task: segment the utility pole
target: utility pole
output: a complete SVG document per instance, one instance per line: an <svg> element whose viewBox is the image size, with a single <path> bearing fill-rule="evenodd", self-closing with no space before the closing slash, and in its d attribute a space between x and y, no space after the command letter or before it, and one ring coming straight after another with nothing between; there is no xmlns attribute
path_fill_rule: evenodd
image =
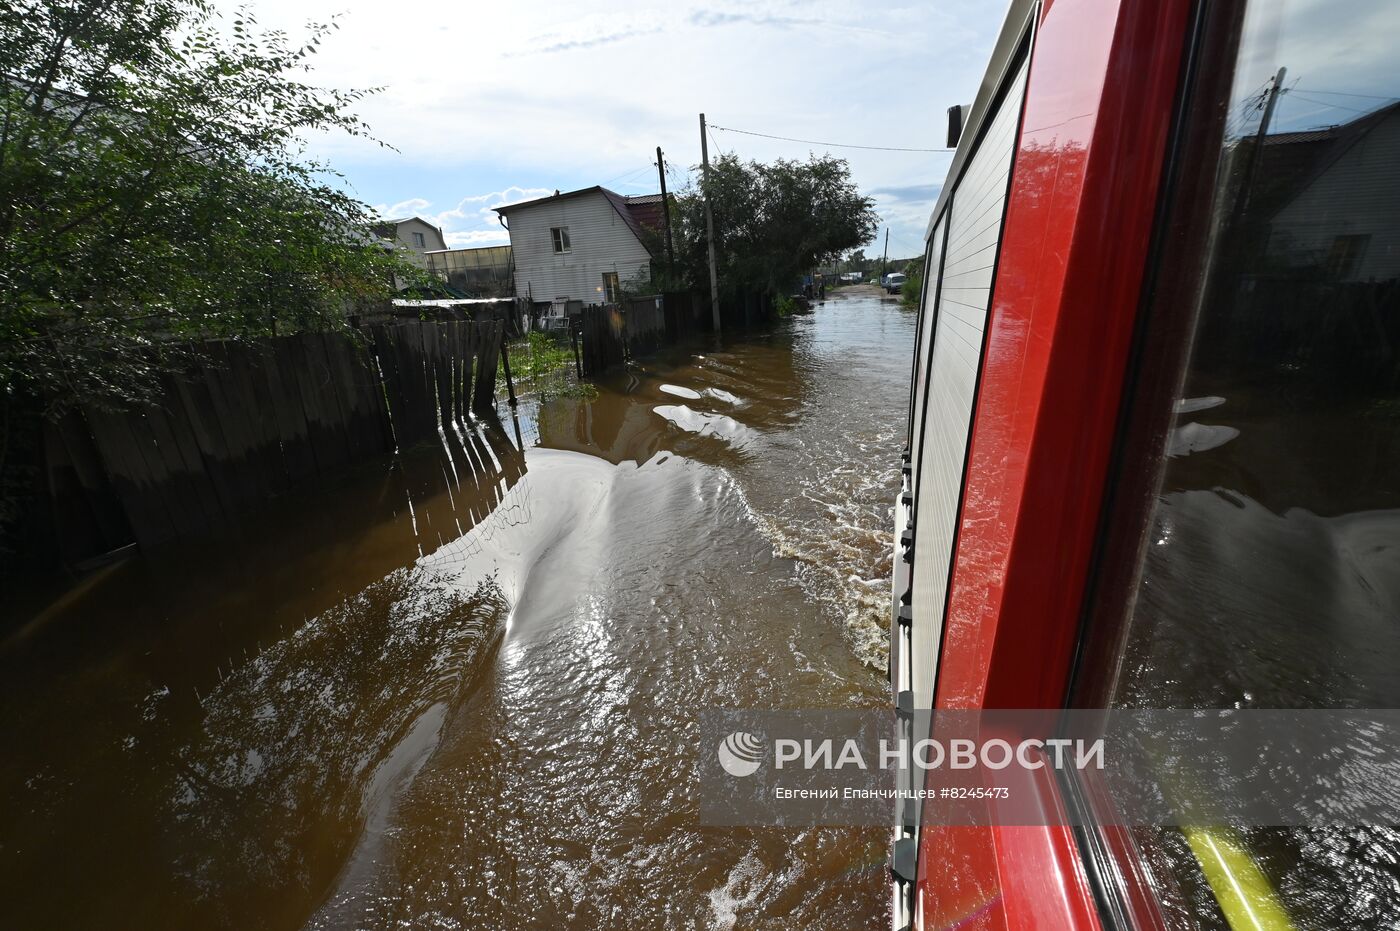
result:
<svg viewBox="0 0 1400 931"><path fill-rule="evenodd" d="M886 269L888 252L889 230L887 226L884 243L884 250L882 254L881 269L879 283L882 287L884 285L885 269Z"/></svg>
<svg viewBox="0 0 1400 931"><path fill-rule="evenodd" d="M1274 77L1265 102L1260 124L1253 147L1249 152L1245 175L1231 220L1231 227L1247 213L1252 196L1256 171L1265 141L1266 136L1276 108L1277 101L1281 93L1287 69L1281 66Z"/></svg>
<svg viewBox="0 0 1400 931"><path fill-rule="evenodd" d="M664 164L664 155L660 146L657 146L656 153L664 222L664 239L668 265L668 274L674 276L674 254L669 205L667 194Z"/></svg>
<svg viewBox="0 0 1400 931"><path fill-rule="evenodd" d="M703 170L703 181L705 188L705 215L707 228L709 272L712 307L712 320L714 331L717 335L721 330L720 306L717 282L717 272L712 208L709 194L710 168L708 156L707 133L705 116L702 112L699 116Z"/></svg>
<svg viewBox="0 0 1400 931"><path fill-rule="evenodd" d="M1273 83L1268 95L1258 134L1258 139L1261 144L1271 122L1286 74L1286 67L1280 67L1274 78Z"/></svg>

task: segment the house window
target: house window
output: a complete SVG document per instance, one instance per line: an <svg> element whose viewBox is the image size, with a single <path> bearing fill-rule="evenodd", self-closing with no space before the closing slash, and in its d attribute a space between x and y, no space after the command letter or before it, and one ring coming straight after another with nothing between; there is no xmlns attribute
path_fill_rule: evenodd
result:
<svg viewBox="0 0 1400 931"><path fill-rule="evenodd" d="M571 246L568 227L556 227L551 229L551 233L553 246L553 251L557 254L569 253L571 250Z"/></svg>
<svg viewBox="0 0 1400 931"><path fill-rule="evenodd" d="M619 277L617 272L606 272L602 274L604 299L605 303L615 303L619 292Z"/></svg>
<svg viewBox="0 0 1400 931"><path fill-rule="evenodd" d="M412 232L411 235L414 246L420 248L425 248L425 237L423 233L419 232Z"/></svg>
<svg viewBox="0 0 1400 931"><path fill-rule="evenodd" d="M1351 279L1359 266L1371 239L1371 233L1338 235L1334 239L1324 267L1336 278L1342 280Z"/></svg>

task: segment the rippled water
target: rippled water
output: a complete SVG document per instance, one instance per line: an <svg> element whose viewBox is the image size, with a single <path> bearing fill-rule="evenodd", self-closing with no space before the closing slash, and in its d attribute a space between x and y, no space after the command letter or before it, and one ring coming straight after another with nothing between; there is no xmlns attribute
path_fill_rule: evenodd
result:
<svg viewBox="0 0 1400 931"><path fill-rule="evenodd" d="M887 703L882 635L897 454L901 446L913 318L869 291L835 299L766 333L673 350L602 383L597 399L523 403L518 417L360 471L252 521L238 539L146 555L61 592L13 600L14 631L0 648L0 728L8 749L0 765L0 896L6 926L91 926L174 927L519 927L844 928L877 926L887 920L886 831L705 829L697 824L696 718L703 707L853 707Z"/></svg>

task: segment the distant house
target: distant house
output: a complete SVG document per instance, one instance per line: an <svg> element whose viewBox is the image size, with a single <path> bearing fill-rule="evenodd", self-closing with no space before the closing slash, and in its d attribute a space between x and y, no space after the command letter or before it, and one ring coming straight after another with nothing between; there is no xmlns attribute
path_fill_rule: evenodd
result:
<svg viewBox="0 0 1400 931"><path fill-rule="evenodd" d="M408 259L423 268L428 268L426 253L435 250L445 250L447 246L442 230L417 216L405 218L386 220L376 225L375 230L377 234L406 248L409 254Z"/></svg>
<svg viewBox="0 0 1400 931"><path fill-rule="evenodd" d="M374 226L373 230L386 244L399 247L407 260L424 269L428 268L427 252L447 249L442 229L417 216L381 221ZM409 282L395 278L395 288L401 291L409 286Z"/></svg>
<svg viewBox="0 0 1400 931"><path fill-rule="evenodd" d="M652 233L663 225L661 195L630 197L596 186L521 203L495 208L508 225L515 266L515 295L529 299L535 306L606 303L616 300L624 283L649 270L657 237Z"/></svg>

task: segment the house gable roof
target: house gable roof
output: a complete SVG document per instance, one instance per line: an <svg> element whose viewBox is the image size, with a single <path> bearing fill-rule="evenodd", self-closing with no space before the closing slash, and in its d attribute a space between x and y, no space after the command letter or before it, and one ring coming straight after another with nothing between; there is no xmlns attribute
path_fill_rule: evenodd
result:
<svg viewBox="0 0 1400 931"><path fill-rule="evenodd" d="M1261 166L1267 170L1259 173L1268 182L1262 185L1266 213L1272 215L1280 212L1297 199L1377 127L1400 112L1400 102L1378 108L1349 122L1322 129L1265 136Z"/></svg>
<svg viewBox="0 0 1400 931"><path fill-rule="evenodd" d="M416 221L436 231L439 237L445 242L445 236L441 228L421 217L412 216L407 217L382 220L373 224L372 228L377 235L387 238L394 238L397 234L397 229L404 223Z"/></svg>
<svg viewBox="0 0 1400 931"><path fill-rule="evenodd" d="M640 243L650 251L649 237L645 235L644 227L658 228L661 224L661 213L660 195L644 195L637 197L626 197L600 185L492 208L503 217L521 209L535 207L596 193L601 195L611 204L618 215L629 228Z"/></svg>

